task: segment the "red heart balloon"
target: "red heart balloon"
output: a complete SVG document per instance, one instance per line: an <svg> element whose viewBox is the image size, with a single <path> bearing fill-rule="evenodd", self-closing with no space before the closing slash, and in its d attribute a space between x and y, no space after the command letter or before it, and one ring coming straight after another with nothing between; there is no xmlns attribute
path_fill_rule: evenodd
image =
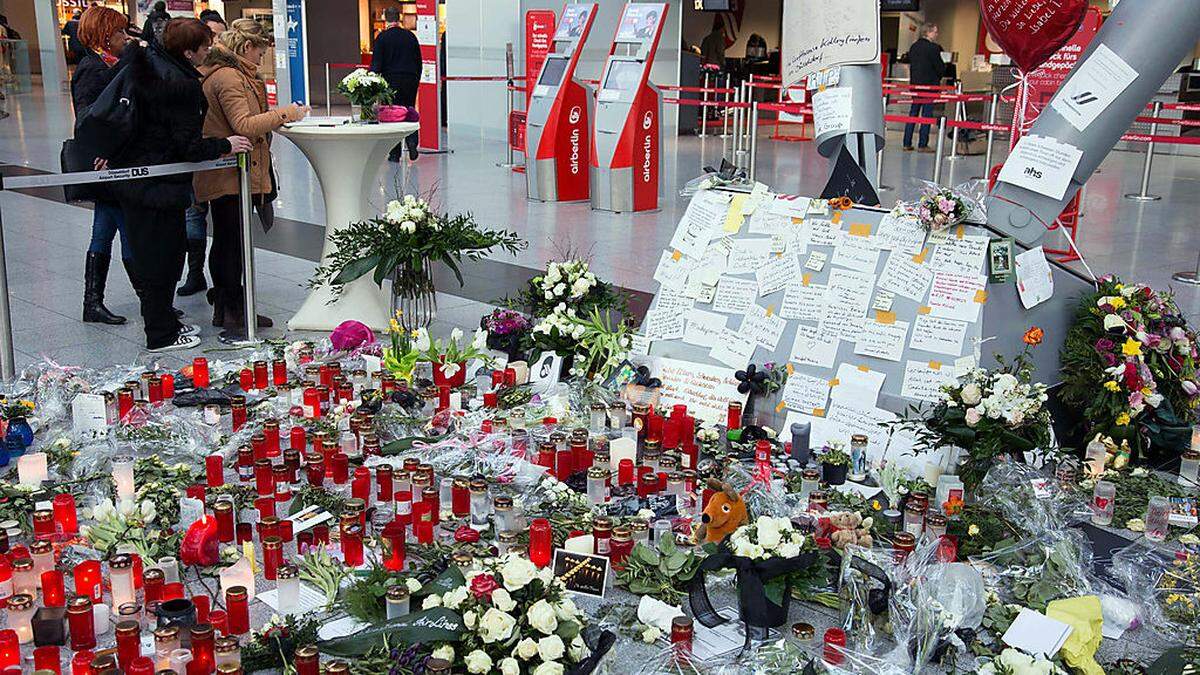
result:
<svg viewBox="0 0 1200 675"><path fill-rule="evenodd" d="M980 0L982 19L989 33L1013 60L1023 73L1030 73L1066 44L1079 28L1087 10L1088 0L994 0Z"/></svg>

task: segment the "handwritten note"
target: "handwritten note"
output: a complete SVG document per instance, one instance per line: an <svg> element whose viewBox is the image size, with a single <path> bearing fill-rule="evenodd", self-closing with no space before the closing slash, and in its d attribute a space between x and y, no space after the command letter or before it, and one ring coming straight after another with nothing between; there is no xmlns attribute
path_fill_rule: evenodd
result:
<svg viewBox="0 0 1200 675"><path fill-rule="evenodd" d="M727 271L731 274L744 274L753 273L766 263L770 254L771 244L771 239L746 239L735 241L728 258Z"/></svg>
<svg viewBox="0 0 1200 675"><path fill-rule="evenodd" d="M965 236L961 238L950 236L947 241L937 246L929 265L934 271L970 275L978 274L983 270L989 238L985 237L973 236Z"/></svg>
<svg viewBox="0 0 1200 675"><path fill-rule="evenodd" d="M840 0L834 3L823 0L789 0L783 7L782 71L784 86L790 86L823 69L841 65L873 63L878 62L880 50L879 0Z"/></svg>
<svg viewBox="0 0 1200 675"><path fill-rule="evenodd" d="M875 271L879 256L879 251L873 244L871 237L856 236L843 231L831 261L833 265L845 267L863 272L871 273Z"/></svg>
<svg viewBox="0 0 1200 675"><path fill-rule="evenodd" d="M928 305L933 316L973 322L977 320L980 308L987 296L983 291L986 277L979 275L965 275L938 271L934 276L929 296Z"/></svg>
<svg viewBox="0 0 1200 675"><path fill-rule="evenodd" d="M721 314L694 308L686 314L687 325L683 338L684 343L711 348L716 345L727 326L727 317Z"/></svg>
<svg viewBox="0 0 1200 675"><path fill-rule="evenodd" d="M670 247L694 258L699 258L716 232L722 228L728 209L729 194L706 190L697 193L693 198L670 243Z"/></svg>
<svg viewBox="0 0 1200 675"><path fill-rule="evenodd" d="M1024 309L1029 309L1051 298L1054 291L1054 285L1052 271L1045 257L1042 246L1038 246L1015 256L1015 269L1018 293Z"/></svg>
<svg viewBox="0 0 1200 675"><path fill-rule="evenodd" d="M915 263L909 254L894 250L889 256L879 277L879 287L918 302L923 301L930 285L933 275L932 271L925 265Z"/></svg>
<svg viewBox="0 0 1200 675"><path fill-rule="evenodd" d="M907 322L894 321L890 323L867 320L856 342L855 354L899 362L901 358L907 335L909 326Z"/></svg>
<svg viewBox="0 0 1200 675"><path fill-rule="evenodd" d="M836 336L821 332L815 327L797 324L797 332L791 349L790 360L798 364L825 369L831 369L834 364L840 344L840 339Z"/></svg>
<svg viewBox="0 0 1200 675"><path fill-rule="evenodd" d="M803 223L808 232L808 243L812 245L823 246L834 246L838 243L841 230L839 225L833 223L832 220L823 218L806 218Z"/></svg>
<svg viewBox="0 0 1200 675"><path fill-rule="evenodd" d="M910 360L906 362L901 392L901 397L928 402L938 402L941 398L941 387L954 382L956 378L952 367L928 362Z"/></svg>
<svg viewBox="0 0 1200 675"><path fill-rule="evenodd" d="M779 313L784 319L814 322L819 322L824 312L824 299L827 287L823 285L812 284L805 286L801 281L794 281L787 285Z"/></svg>
<svg viewBox="0 0 1200 675"><path fill-rule="evenodd" d="M743 369L750 363L757 344L742 337L738 333L726 328L722 333L717 343L710 351L709 357L735 369Z"/></svg>
<svg viewBox="0 0 1200 675"><path fill-rule="evenodd" d="M926 232L915 216L901 213L889 212L882 217L875 233L875 243L878 248L906 253L910 255L918 255L924 246Z"/></svg>
<svg viewBox="0 0 1200 675"><path fill-rule="evenodd" d="M713 311L734 314L743 314L752 306L757 295L758 285L756 281L725 276L719 280L714 298L712 307Z"/></svg>
<svg viewBox="0 0 1200 675"><path fill-rule="evenodd" d="M852 117L853 108L852 101L852 89L848 87L832 87L816 93L812 96L812 101L814 121L814 137L820 139L827 134L834 133L844 133L848 131Z"/></svg>
<svg viewBox="0 0 1200 675"><path fill-rule="evenodd" d="M654 376L662 380L662 387L658 390L661 404L669 407L675 404L685 404L697 418L709 424L715 424L724 420L729 401L745 401L746 395L737 393L738 382L734 376L734 369L669 358L659 358L651 359L649 367Z"/></svg>
<svg viewBox="0 0 1200 675"><path fill-rule="evenodd" d="M739 336L761 346L770 351L774 351L783 332L786 327L786 320L760 306L754 305L746 314L738 331Z"/></svg>
<svg viewBox="0 0 1200 675"><path fill-rule="evenodd" d="M778 213L768 208L758 208L751 217L747 230L748 234L773 235L784 231L791 226L791 216Z"/></svg>
<svg viewBox="0 0 1200 675"><path fill-rule="evenodd" d="M663 251L653 277L664 289L682 289L686 283L691 269L690 261L685 257L676 255L671 251Z"/></svg>
<svg viewBox="0 0 1200 675"><path fill-rule="evenodd" d="M957 357L961 354L963 341L968 324L966 322L927 315L919 315L916 319L910 343L912 349L949 355Z"/></svg>
<svg viewBox="0 0 1200 675"><path fill-rule="evenodd" d="M649 338L653 340L670 340L684 337L686 326L686 316L680 313L672 311L666 311L657 308L648 312L642 324L642 332Z"/></svg>
<svg viewBox="0 0 1200 675"><path fill-rule="evenodd" d="M844 363L839 365L835 378L837 384L831 388L831 399L836 402L846 402L860 406L867 405L874 407L886 376L883 372L866 369L850 364Z"/></svg>
<svg viewBox="0 0 1200 675"><path fill-rule="evenodd" d="M830 279L824 303L824 313L820 323L821 331L851 341L855 340L865 318L866 309L870 301L874 278L872 274L841 269L831 271Z"/></svg>
<svg viewBox="0 0 1200 675"><path fill-rule="evenodd" d="M821 272L824 268L824 266L828 259L828 255L822 252L814 251L809 256L805 265L805 268L817 272Z"/></svg>
<svg viewBox="0 0 1200 675"><path fill-rule="evenodd" d="M699 284L707 286L715 286L721 275L725 273L727 268L728 248L717 244L709 246L699 261L693 265L688 276L688 283Z"/></svg>
<svg viewBox="0 0 1200 675"><path fill-rule="evenodd" d="M891 311L894 301L895 295L893 292L885 290L877 290L871 306L872 309L885 312Z"/></svg>
<svg viewBox="0 0 1200 675"><path fill-rule="evenodd" d="M788 409L809 413L819 410L823 411L826 407L830 388L827 379L794 372L788 378L783 390L782 399Z"/></svg>
<svg viewBox="0 0 1200 675"><path fill-rule="evenodd" d="M800 277L800 267L796 256L789 253L776 256L771 256L765 264L755 272L760 296L765 296L784 289L789 283Z"/></svg>

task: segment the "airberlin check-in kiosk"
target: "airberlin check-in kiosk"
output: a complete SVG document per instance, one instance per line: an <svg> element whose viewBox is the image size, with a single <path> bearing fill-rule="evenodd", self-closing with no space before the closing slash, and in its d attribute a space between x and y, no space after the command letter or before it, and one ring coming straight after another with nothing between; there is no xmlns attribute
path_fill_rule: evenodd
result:
<svg viewBox="0 0 1200 675"><path fill-rule="evenodd" d="M526 171L528 198L542 201L584 201L589 197L589 123L592 117L593 105L593 90L573 77L582 48L596 15L597 3L583 3L566 5L555 34L551 53L547 56L533 89L527 120L527 156Z"/></svg>
<svg viewBox="0 0 1200 675"><path fill-rule="evenodd" d="M616 212L656 210L661 189L662 98L659 89L649 82L649 75L660 37L668 6L664 3L630 3L625 6L602 77L597 99L592 139L591 200L593 208Z"/></svg>

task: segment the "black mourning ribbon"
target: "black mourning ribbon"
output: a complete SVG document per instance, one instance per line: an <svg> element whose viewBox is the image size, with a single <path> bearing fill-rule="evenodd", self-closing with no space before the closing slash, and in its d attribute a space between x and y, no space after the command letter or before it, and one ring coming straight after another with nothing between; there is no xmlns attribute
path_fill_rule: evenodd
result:
<svg viewBox="0 0 1200 675"><path fill-rule="evenodd" d="M765 560L755 560L735 555L723 542L717 550L702 561L689 587L689 600L693 615L702 625L711 628L728 621L715 611L707 594L705 572L726 568L734 568L737 574L740 618L747 626L760 627L772 627L780 625L786 620L790 589L785 589L782 606L772 603L765 595L765 583L777 577L803 569L818 562L819 552L809 551L793 558L773 558Z"/></svg>
<svg viewBox="0 0 1200 675"><path fill-rule="evenodd" d="M652 377L649 368L645 365L637 367L635 375L634 384L643 387L652 389L662 387L662 382L660 378Z"/></svg>
<svg viewBox="0 0 1200 675"><path fill-rule="evenodd" d="M616 635L609 630L594 631L592 626L584 630L583 638L590 651L590 655L568 670L566 675L588 675L595 670L603 658L615 643Z"/></svg>

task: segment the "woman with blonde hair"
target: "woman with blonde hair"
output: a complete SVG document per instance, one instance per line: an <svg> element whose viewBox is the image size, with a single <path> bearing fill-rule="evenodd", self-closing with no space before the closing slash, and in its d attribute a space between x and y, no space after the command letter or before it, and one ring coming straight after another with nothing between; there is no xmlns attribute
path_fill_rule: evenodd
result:
<svg viewBox="0 0 1200 675"><path fill-rule="evenodd" d="M221 138L233 134L247 137L253 145L249 154L250 187L255 203L260 206L272 200L277 193L270 155L271 132L288 122L302 120L310 109L295 103L276 109L268 109L265 84L258 70L262 58L271 49L271 36L260 23L248 18L234 20L220 35L203 68L203 90L208 102L208 111L204 124L204 135ZM213 286L207 294L214 309L212 325L241 331L245 324L242 282L241 232L237 169L231 168L194 175L196 202L209 202L213 226L209 265ZM258 327L271 327L271 319L258 317Z"/></svg>

